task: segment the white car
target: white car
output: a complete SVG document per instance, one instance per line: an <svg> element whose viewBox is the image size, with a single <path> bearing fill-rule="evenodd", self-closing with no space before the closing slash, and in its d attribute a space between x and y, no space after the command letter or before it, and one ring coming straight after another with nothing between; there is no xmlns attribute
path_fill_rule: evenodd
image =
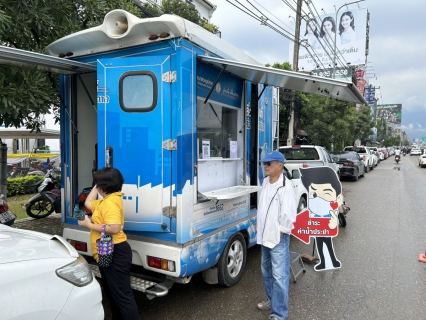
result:
<svg viewBox="0 0 426 320"><path fill-rule="evenodd" d="M410 152L411 157L413 155L421 155L421 150L418 148L412 148Z"/></svg>
<svg viewBox="0 0 426 320"><path fill-rule="evenodd" d="M426 167L426 149L424 149L423 152L424 153L419 156L419 166L423 168L425 165Z"/></svg>
<svg viewBox="0 0 426 320"><path fill-rule="evenodd" d="M104 312L102 304L102 295L99 283L95 279L91 270L85 259L63 238L59 236L53 236L37 232L13 228L0 224L0 291L1 319L41 319L45 320L52 319L72 320L77 319L82 320L104 319Z"/></svg>
<svg viewBox="0 0 426 320"><path fill-rule="evenodd" d="M379 161L379 160L376 155L375 153L377 149L378 148L370 147L366 147L369 151L372 156L373 164L374 168L375 167L378 165Z"/></svg>

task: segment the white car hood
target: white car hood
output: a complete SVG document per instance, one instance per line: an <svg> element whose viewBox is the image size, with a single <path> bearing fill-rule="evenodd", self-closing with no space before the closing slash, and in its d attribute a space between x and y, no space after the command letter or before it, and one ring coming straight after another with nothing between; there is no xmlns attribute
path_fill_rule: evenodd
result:
<svg viewBox="0 0 426 320"><path fill-rule="evenodd" d="M29 232L25 230L18 229L3 225L0 225L0 264L23 261L36 260L50 258L63 258L78 257L77 251L63 238L59 236L54 236L41 233Z"/></svg>

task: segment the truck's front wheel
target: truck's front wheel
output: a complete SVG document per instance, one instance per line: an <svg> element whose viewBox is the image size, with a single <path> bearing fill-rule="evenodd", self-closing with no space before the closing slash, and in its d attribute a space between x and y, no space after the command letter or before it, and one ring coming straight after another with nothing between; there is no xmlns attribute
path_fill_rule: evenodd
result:
<svg viewBox="0 0 426 320"><path fill-rule="evenodd" d="M218 281L220 285L228 287L235 285L241 279L244 268L246 261L246 254L247 252L246 243L241 233L235 233L229 240L218 262Z"/></svg>

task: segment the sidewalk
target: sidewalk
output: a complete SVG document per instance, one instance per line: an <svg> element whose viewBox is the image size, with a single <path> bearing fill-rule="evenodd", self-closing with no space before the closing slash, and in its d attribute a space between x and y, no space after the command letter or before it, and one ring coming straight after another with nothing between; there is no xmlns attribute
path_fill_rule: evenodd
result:
<svg viewBox="0 0 426 320"><path fill-rule="evenodd" d="M54 235L54 234L62 236L63 232L63 223L61 223L61 218L60 214L53 213L47 217L40 219L26 218L15 221L12 227L22 229L36 231L49 234Z"/></svg>

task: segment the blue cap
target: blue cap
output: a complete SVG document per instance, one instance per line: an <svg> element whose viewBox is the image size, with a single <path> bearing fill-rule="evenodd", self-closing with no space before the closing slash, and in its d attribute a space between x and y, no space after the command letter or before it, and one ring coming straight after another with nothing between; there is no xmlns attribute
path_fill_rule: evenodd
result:
<svg viewBox="0 0 426 320"><path fill-rule="evenodd" d="M266 156L266 157L260 160L260 162L266 162L277 161L282 163L286 162L285 161L284 155L280 152L278 151L274 151L270 153Z"/></svg>

